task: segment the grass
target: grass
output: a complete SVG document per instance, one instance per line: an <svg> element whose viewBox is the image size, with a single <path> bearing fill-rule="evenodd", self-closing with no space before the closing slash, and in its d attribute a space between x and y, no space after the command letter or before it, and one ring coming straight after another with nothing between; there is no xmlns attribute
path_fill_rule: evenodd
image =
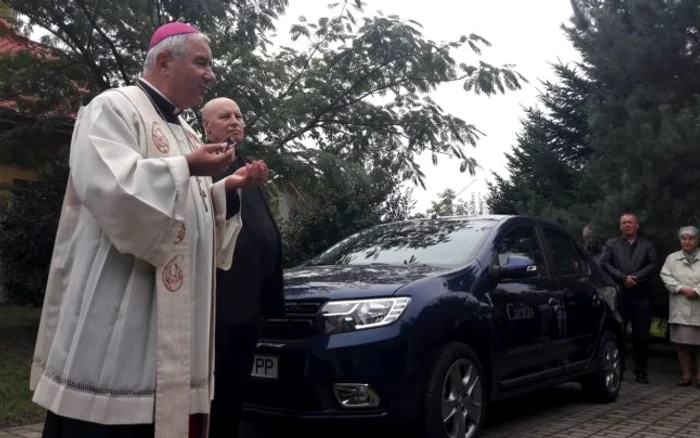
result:
<svg viewBox="0 0 700 438"><path fill-rule="evenodd" d="M31 402L32 395L29 389L29 376L31 362L41 310L40 308L34 308L0 305L0 429L8 427L37 423L43 421L45 411Z"/></svg>
<svg viewBox="0 0 700 438"><path fill-rule="evenodd" d="M656 338L665 339L667 322L658 318L653 318L650 331L650 337ZM630 332L631 334L631 327L629 327Z"/></svg>

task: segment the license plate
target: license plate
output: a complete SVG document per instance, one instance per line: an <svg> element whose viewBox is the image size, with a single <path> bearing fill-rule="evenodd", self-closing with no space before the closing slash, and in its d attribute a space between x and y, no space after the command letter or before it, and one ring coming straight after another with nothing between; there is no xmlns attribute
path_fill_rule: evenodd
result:
<svg viewBox="0 0 700 438"><path fill-rule="evenodd" d="M279 370L278 358L273 356L260 356L256 355L254 359L253 368L252 366L251 376L260 378L269 379L277 379Z"/></svg>

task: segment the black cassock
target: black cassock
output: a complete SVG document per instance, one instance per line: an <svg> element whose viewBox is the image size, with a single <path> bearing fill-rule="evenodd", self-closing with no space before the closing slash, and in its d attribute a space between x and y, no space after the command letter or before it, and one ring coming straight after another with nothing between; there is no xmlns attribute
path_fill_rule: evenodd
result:
<svg viewBox="0 0 700 438"><path fill-rule="evenodd" d="M265 318L280 317L284 315L284 304L282 270L282 244L280 234L263 191L260 187L243 188L241 200L236 193L227 196L227 217L237 214L240 204L243 225L237 240L231 269L227 271L217 270L216 337L215 366L215 392L211 415L210 438L236 437L243 396L252 367L255 347ZM226 173L214 179L220 179L233 173L247 162L239 156Z"/></svg>
<svg viewBox="0 0 700 438"><path fill-rule="evenodd" d="M47 411L42 438L153 438L154 434L154 428L153 424L139 425L106 425L93 423L59 416Z"/></svg>

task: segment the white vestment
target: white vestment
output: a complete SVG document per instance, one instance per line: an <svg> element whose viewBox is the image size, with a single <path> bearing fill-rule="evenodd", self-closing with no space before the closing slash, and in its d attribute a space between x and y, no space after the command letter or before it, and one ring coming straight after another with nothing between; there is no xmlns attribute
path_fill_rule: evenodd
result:
<svg viewBox="0 0 700 438"><path fill-rule="evenodd" d="M189 414L209 412L213 391L213 369L215 268L229 269L240 225L240 214L226 220L226 202L223 180L213 185L210 178L191 178L184 154L201 144L195 133L183 120L181 125L169 124L159 116L145 92L135 86L105 91L79 112L71 144L70 175L54 248L31 373L30 387L34 392L33 401L58 415L101 424L133 424L156 423L156 437L187 438Z"/></svg>

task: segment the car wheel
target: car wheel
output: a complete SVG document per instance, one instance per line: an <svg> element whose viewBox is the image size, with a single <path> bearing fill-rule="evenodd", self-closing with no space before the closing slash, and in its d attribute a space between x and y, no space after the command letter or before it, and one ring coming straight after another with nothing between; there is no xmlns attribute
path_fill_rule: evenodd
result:
<svg viewBox="0 0 700 438"><path fill-rule="evenodd" d="M612 332L606 331L602 336L597 358L597 364L596 371L582 380L582 388L585 394L595 401L601 403L609 403L615 401L619 394L621 384L622 364L622 356L620 348L620 343L617 338Z"/></svg>
<svg viewBox="0 0 700 438"><path fill-rule="evenodd" d="M424 416L425 436L432 438L444 437L449 438L475 438L479 436L482 428L486 405L486 383L481 362L475 352L468 346L458 343L450 343L443 347L437 355L428 377L424 399Z"/></svg>

